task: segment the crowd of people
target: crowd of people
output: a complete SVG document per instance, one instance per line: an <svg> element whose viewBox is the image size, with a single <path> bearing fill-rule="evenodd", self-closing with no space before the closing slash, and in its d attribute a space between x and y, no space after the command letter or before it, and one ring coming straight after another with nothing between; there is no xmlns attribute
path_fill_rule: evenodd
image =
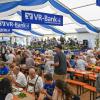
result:
<svg viewBox="0 0 100 100"><path fill-rule="evenodd" d="M80 97L74 92L72 87L66 82L64 81L68 78L69 78L73 79L74 75L75 74L70 73L70 76L67 72L67 68L72 68L78 70L83 71L87 70L89 65L96 66L100 66L100 49L96 50L90 49L85 52L80 52L79 55L69 54L67 55L62 52L62 45L60 44L56 44L54 48L54 50L48 50L44 52L46 53L42 53L36 50L30 50L24 47L20 47L14 48L5 46L1 46L0 61L0 100L13 100L12 86L20 87L26 90L27 92L34 93L35 99L36 100L80 100ZM96 81L97 91L100 92L100 75L98 75L99 79L98 77L99 80Z"/></svg>
<svg viewBox="0 0 100 100"><path fill-rule="evenodd" d="M41 48L48 49L46 48L50 49L54 48L54 46L58 44L62 44L64 48L67 47L65 48L70 48L70 46L73 46L79 48L84 48L83 41L81 44L80 41L79 42L77 38L68 38L68 40L67 40L63 37L61 36L60 38L56 39L55 37L51 38L48 37L47 39L43 40L44 39L38 40L40 39L35 39L32 41L31 42L31 46L33 46L35 48Z"/></svg>

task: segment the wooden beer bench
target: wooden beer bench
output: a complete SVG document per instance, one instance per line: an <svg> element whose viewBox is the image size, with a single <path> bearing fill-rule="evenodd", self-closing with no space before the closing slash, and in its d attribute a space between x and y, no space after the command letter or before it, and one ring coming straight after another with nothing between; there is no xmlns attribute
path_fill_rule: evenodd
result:
<svg viewBox="0 0 100 100"><path fill-rule="evenodd" d="M66 82L70 84L78 86L77 87L77 95L81 95L83 92L83 87L85 84L85 83L74 80L66 79Z"/></svg>
<svg viewBox="0 0 100 100"><path fill-rule="evenodd" d="M66 79L66 83L67 82L70 84L78 86L77 87L77 94L80 95L84 93L84 89L86 89L90 91L90 100L96 100L96 88L88 84L78 81L74 80Z"/></svg>

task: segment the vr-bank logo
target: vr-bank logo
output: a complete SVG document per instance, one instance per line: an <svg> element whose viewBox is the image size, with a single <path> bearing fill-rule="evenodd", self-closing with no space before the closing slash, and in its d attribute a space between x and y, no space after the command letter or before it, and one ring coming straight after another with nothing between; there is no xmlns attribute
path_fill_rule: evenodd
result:
<svg viewBox="0 0 100 100"><path fill-rule="evenodd" d="M12 2L21 1L23 0L0 0L0 3L7 3Z"/></svg>
<svg viewBox="0 0 100 100"><path fill-rule="evenodd" d="M36 24L42 24L55 25L62 25L63 23L63 16L51 14L44 13L38 12L31 11L33 12L29 11L30 12L26 11L22 11L22 15L23 19L22 17L23 23L25 21L26 22L30 22Z"/></svg>

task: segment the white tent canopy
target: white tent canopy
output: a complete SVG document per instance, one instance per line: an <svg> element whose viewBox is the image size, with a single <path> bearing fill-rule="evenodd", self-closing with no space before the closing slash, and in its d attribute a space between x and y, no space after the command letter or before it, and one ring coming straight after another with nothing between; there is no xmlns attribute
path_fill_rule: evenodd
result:
<svg viewBox="0 0 100 100"><path fill-rule="evenodd" d="M100 16L99 11L100 13L100 7L96 5L96 0L32 0L0 0L0 19L3 20L8 20L21 21L21 17L18 13L18 11L21 12L21 10L28 10L41 12L48 13L52 14L63 15L63 26L50 26L49 28L42 26L44 25L42 25L32 24L32 28L31 31L18 30L12 30L19 33L20 36L20 34L24 35L35 36L34 32L36 32L40 34L44 34L44 36L47 35L45 36L52 34L52 37L55 33L58 36L66 34L65 38L71 37L75 38L76 37L80 40L87 39L90 40L88 41L93 40L91 41L95 43L95 38L98 37L99 37L100 27ZM91 39L87 38L90 36ZM54 28L52 30L50 27ZM14 34L15 36L15 33L11 33ZM88 34L85 34L86 33Z"/></svg>
<svg viewBox="0 0 100 100"><path fill-rule="evenodd" d="M71 18L67 15L64 14L64 16L59 10L58 12L54 9L48 4L49 5L45 4L47 5L43 8L42 8L38 9L40 8L32 10L33 11L43 12L48 13L49 12L50 13L54 13L59 15L63 15L63 21L64 19L63 23L64 21L63 26L56 26L54 27L58 29L59 30L60 30L65 33L76 33L77 32L76 29L81 28L83 27L80 25L79 25L72 20L72 18ZM32 29L36 31L37 32L41 32L43 34L53 34L53 32L49 30L45 29L45 31L42 26L41 28L41 26L36 24L32 24ZM3 20L10 20L21 21L21 16L16 13L10 16L4 17ZM46 10L47 9L49 10Z"/></svg>
<svg viewBox="0 0 100 100"><path fill-rule="evenodd" d="M5 20L7 19L8 20L14 20L21 21L21 16L17 14L17 11L26 10L30 10L35 11L48 13L60 15L63 15L63 26L53 26L55 29L59 30L64 33L78 33L77 29L78 30L82 30L80 29L87 31L87 32L91 32L87 27L81 24L77 23L76 22L71 16L68 15L70 14L66 14L55 8L50 2L55 0L45 0L43 1L49 1L45 3L44 3L41 5L36 5L26 6L22 6L25 4L18 6L14 7L14 8L7 11L3 12L0 13L0 16L5 15L5 17L0 17L1 18ZM100 11L100 7L96 6L96 0L82 0L84 1L80 0L74 0L76 1L70 0L56 0L56 2L67 9L68 9L75 14L80 17L80 18L88 23L92 26L92 24L94 28L96 27L100 27L99 24L100 26L100 14L97 13ZM45 30L42 26L34 24L32 24L32 30L36 30L35 31L40 33L43 34L54 34L56 33L49 29ZM16 0L17 2L14 1L14 0L2 0L2 2L0 2L0 4L4 4L8 2L11 2L12 3L13 1L15 2L13 3L23 2L23 0ZM37 0L33 1L35 2L39 0ZM83 30L81 33L84 32ZM27 0L24 1L27 2ZM42 2L43 0L40 0ZM18 31L21 32L21 31L22 30Z"/></svg>
<svg viewBox="0 0 100 100"><path fill-rule="evenodd" d="M84 1L80 0L74 0L76 1L70 0L55 0L59 3L65 7L67 7L72 11L74 12L81 17L96 27L99 27L100 23L100 15L97 13L100 11L100 7L96 6L96 1L94 0L87 0L89 1L85 0ZM85 28L84 26L77 23L70 17L69 16L68 14L65 14L60 11L56 9L48 2L42 5L37 5L37 7L35 6L29 6L25 7L21 6L17 6L16 10L15 12L19 11L21 11L21 9L26 10L30 10L30 9L34 11L49 13L54 14L63 15L64 22L63 24L65 25L61 26L55 26L55 28L57 28L59 30L63 31L65 33L75 33L77 32L76 29ZM21 17L17 14L13 14L15 15L9 16L7 16L2 19L16 20L21 21ZM13 0L2 0L2 2L0 2L1 3L10 2L15 1ZM13 10L16 9L14 8L6 12L12 12L13 12L12 15L14 12L15 11L11 11ZM39 33L38 28L40 31L40 27L35 29L35 31L36 29ZM4 13L5 13L5 12L2 13L0 13L1 16ZM21 0L16 0L17 1L23 1ZM45 33L46 35L46 32L42 32ZM35 25L36 27L38 26L36 25ZM31 28L34 29L34 27ZM49 30L48 33L49 35ZM7 14L9 13L6 13Z"/></svg>

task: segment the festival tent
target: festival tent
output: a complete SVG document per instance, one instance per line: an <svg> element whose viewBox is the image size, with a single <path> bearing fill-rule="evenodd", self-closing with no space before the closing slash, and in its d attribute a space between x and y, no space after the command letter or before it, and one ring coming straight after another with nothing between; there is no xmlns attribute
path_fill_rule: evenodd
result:
<svg viewBox="0 0 100 100"><path fill-rule="evenodd" d="M99 36L100 28L100 14L97 13L100 12L100 7L96 5L96 0L77 0L73 1L74 0L2 0L0 3L0 8L1 6L0 13L1 19L5 19L9 17L13 18L12 17L12 16L18 20L16 17L20 17L17 12L23 10L28 10L42 12L54 14L61 15L63 15L63 26L59 26L41 25L35 25L36 27L32 27L33 30L37 32L42 32L42 34L48 33L49 34L54 33L52 34L58 33L62 33L62 35L66 34L66 37L70 34L75 37L76 34L76 37L79 36L79 38L84 37L84 39L89 37L88 36L89 35L91 35L91 38ZM44 31L48 30L47 31L47 32ZM87 32L87 37L86 35ZM32 25L34 26L34 24ZM81 33L81 37L80 35ZM98 1L100 0L97 0ZM94 40L95 42L95 39Z"/></svg>

